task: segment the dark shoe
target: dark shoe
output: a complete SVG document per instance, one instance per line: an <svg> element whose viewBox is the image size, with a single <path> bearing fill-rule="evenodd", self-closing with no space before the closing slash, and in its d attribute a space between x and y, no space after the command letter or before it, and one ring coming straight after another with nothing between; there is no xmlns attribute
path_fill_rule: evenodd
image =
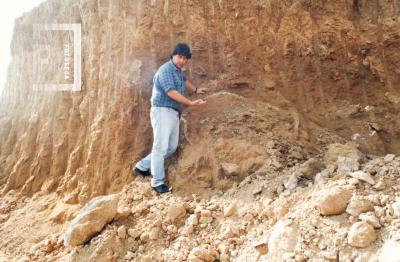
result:
<svg viewBox="0 0 400 262"><path fill-rule="evenodd" d="M161 193L166 193L170 192L169 188L164 184L154 187L152 187L154 191L156 191L158 193L163 194Z"/></svg>
<svg viewBox="0 0 400 262"><path fill-rule="evenodd" d="M149 170L145 171L140 170L139 168L135 167L134 171L138 174L144 177L151 176L151 172Z"/></svg>

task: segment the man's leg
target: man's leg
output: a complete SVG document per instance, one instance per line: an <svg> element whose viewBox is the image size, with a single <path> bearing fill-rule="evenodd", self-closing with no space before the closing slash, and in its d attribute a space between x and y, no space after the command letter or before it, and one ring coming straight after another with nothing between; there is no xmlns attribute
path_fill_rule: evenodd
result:
<svg viewBox="0 0 400 262"><path fill-rule="evenodd" d="M169 142L167 153L165 158L169 158L176 150L178 146L179 138L179 118L178 121L173 129L170 137Z"/></svg>
<svg viewBox="0 0 400 262"><path fill-rule="evenodd" d="M151 154L151 173L154 175L151 181L152 187L156 187L160 185L164 184L165 175L164 164L164 160L167 154L169 146L169 142L171 135L175 130L177 123L179 123L179 117L177 112L172 109L168 108L160 107L154 107L151 112L151 116L153 129L153 135L154 139L153 146Z"/></svg>
<svg viewBox="0 0 400 262"><path fill-rule="evenodd" d="M143 171L147 171L150 170L151 164L151 153L149 154L144 158L140 160L140 161L136 163L135 168L137 168Z"/></svg>

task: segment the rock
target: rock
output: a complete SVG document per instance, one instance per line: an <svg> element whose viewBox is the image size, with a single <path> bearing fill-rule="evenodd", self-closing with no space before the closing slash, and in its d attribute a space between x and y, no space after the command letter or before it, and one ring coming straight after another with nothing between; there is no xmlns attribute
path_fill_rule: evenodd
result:
<svg viewBox="0 0 400 262"><path fill-rule="evenodd" d="M350 201L347 207L346 212L355 217L359 216L360 214L368 211L373 210L373 206L372 202L367 199L364 198L359 196L353 196Z"/></svg>
<svg viewBox="0 0 400 262"><path fill-rule="evenodd" d="M150 234L147 232L142 232L140 236L140 240L144 242L146 242L150 240Z"/></svg>
<svg viewBox="0 0 400 262"><path fill-rule="evenodd" d="M252 190L252 194L255 195L260 194L262 192L263 188L264 187L260 185L258 186L254 189Z"/></svg>
<svg viewBox="0 0 400 262"><path fill-rule="evenodd" d="M187 220L184 227L183 232L184 234L188 235L192 233L193 233L194 229L195 226L198 225L198 221L199 222L196 214L191 214Z"/></svg>
<svg viewBox="0 0 400 262"><path fill-rule="evenodd" d="M395 159L395 155L393 154L387 154L384 158L384 162L387 163L389 163Z"/></svg>
<svg viewBox="0 0 400 262"><path fill-rule="evenodd" d="M319 210L321 215L337 215L345 212L346 208L351 197L351 191L347 189L340 187L334 187L323 190L319 191L316 195L316 201L315 199L316 206Z"/></svg>
<svg viewBox="0 0 400 262"><path fill-rule="evenodd" d="M292 174L286 182L284 182L284 186L285 188L290 190L296 188L298 183L298 178L295 176L293 175Z"/></svg>
<svg viewBox="0 0 400 262"><path fill-rule="evenodd" d="M258 242L254 244L254 248L262 255L267 254L268 252L268 244L263 241L262 242Z"/></svg>
<svg viewBox="0 0 400 262"><path fill-rule="evenodd" d="M123 219L128 217L131 213L131 209L127 206L126 207L125 203L121 203L123 201L118 201L121 202L118 205L117 210L117 214L115 218L116 219Z"/></svg>
<svg viewBox="0 0 400 262"><path fill-rule="evenodd" d="M125 239L127 235L127 231L125 226L123 225L119 227L117 231L118 237L122 239Z"/></svg>
<svg viewBox="0 0 400 262"><path fill-rule="evenodd" d="M222 231L221 235L223 239L228 239L230 238L239 236L240 232L239 226L235 225L225 225L221 227L221 231Z"/></svg>
<svg viewBox="0 0 400 262"><path fill-rule="evenodd" d="M380 228L381 226L381 225L378 218L371 212L372 213L366 213L360 214L359 219L366 222L370 224L375 228Z"/></svg>
<svg viewBox="0 0 400 262"><path fill-rule="evenodd" d="M400 200L398 200L392 205L393 211L395 213L393 213L396 218L400 218Z"/></svg>
<svg viewBox="0 0 400 262"><path fill-rule="evenodd" d="M386 183L382 180L380 180L372 187L378 191L384 190L386 187Z"/></svg>
<svg viewBox="0 0 400 262"><path fill-rule="evenodd" d="M280 258L284 253L288 252L292 252L294 251L298 241L298 227L290 220L282 220L277 222L277 224L273 227L268 243L268 248L270 256L275 256Z"/></svg>
<svg viewBox="0 0 400 262"><path fill-rule="evenodd" d="M338 164L337 173L339 175L346 175L351 172L359 169L360 165L357 158L347 157L340 156L338 157L337 166Z"/></svg>
<svg viewBox="0 0 400 262"><path fill-rule="evenodd" d="M175 236L177 234L178 230L176 226L174 225L168 225L167 228L167 232L170 236L171 235Z"/></svg>
<svg viewBox="0 0 400 262"><path fill-rule="evenodd" d="M125 258L126 260L130 260L134 258L135 257L135 253L131 251L127 251Z"/></svg>
<svg viewBox="0 0 400 262"><path fill-rule="evenodd" d="M213 219L212 215L210 210L204 209L200 211L200 217L199 221L202 225L203 224L211 223Z"/></svg>
<svg viewBox="0 0 400 262"><path fill-rule="evenodd" d="M296 254L295 252L287 252L285 253L281 256L284 261L286 261L294 258Z"/></svg>
<svg viewBox="0 0 400 262"><path fill-rule="evenodd" d="M238 171L239 169L238 165L231 163L221 163L221 167L222 171L225 176L233 176L238 175Z"/></svg>
<svg viewBox="0 0 400 262"><path fill-rule="evenodd" d="M212 222L213 218L214 217L209 216L211 217L200 217L199 222L202 224L207 224Z"/></svg>
<svg viewBox="0 0 400 262"><path fill-rule="evenodd" d="M306 178L313 181L317 173L321 170L322 166L322 164L317 160L313 158L311 158L304 163L299 166L291 175L289 179L285 182L284 183L285 188L288 189L293 189L297 187L298 180L301 178Z"/></svg>
<svg viewBox="0 0 400 262"><path fill-rule="evenodd" d="M370 262L371 260L371 259L370 255L364 255L366 254L362 255L361 255L357 257L354 261L355 262Z"/></svg>
<svg viewBox="0 0 400 262"><path fill-rule="evenodd" d="M234 202L230 204L225 208L224 209L224 217L228 217L234 215L237 211L237 207L236 202Z"/></svg>
<svg viewBox="0 0 400 262"><path fill-rule="evenodd" d="M161 229L159 226L153 226L150 231L149 233L149 237L151 240L155 240L159 238L159 236Z"/></svg>
<svg viewBox="0 0 400 262"><path fill-rule="evenodd" d="M350 176L357 179L361 180L370 184L373 185L376 183L373 177L369 174L362 171L355 171L357 172L353 172L349 173Z"/></svg>
<svg viewBox="0 0 400 262"><path fill-rule="evenodd" d="M178 204L173 204L169 206L167 213L167 219L172 222L176 222L180 219L184 217L186 214L186 210L184 204L180 203L176 203Z"/></svg>
<svg viewBox="0 0 400 262"><path fill-rule="evenodd" d="M310 179L310 180L314 179L315 175L322 169L322 163L318 160L314 158L311 158L302 164L300 166L293 174L295 177L300 178L300 177Z"/></svg>
<svg viewBox="0 0 400 262"><path fill-rule="evenodd" d="M248 213L243 217L243 220L249 222L254 220L254 216L252 214Z"/></svg>
<svg viewBox="0 0 400 262"><path fill-rule="evenodd" d="M130 228L129 230L128 228L128 235L133 238L135 239L139 237L140 237L141 233L141 231L139 230Z"/></svg>
<svg viewBox="0 0 400 262"><path fill-rule="evenodd" d="M188 259L190 261L197 261L208 262L212 262L219 258L219 254L218 251L213 249L206 245L201 245L201 246L193 248L189 254Z"/></svg>
<svg viewBox="0 0 400 262"><path fill-rule="evenodd" d="M392 103L398 105L396 104L400 104L400 96L397 95L389 92L386 92L385 95L388 100Z"/></svg>
<svg viewBox="0 0 400 262"><path fill-rule="evenodd" d="M365 109L358 104L356 105L349 105L345 107L341 108L335 112L336 115L340 117L349 118L354 118L361 115L364 111L364 110Z"/></svg>
<svg viewBox="0 0 400 262"><path fill-rule="evenodd" d="M358 222L352 225L348 234L348 242L351 246L364 248L369 246L372 242L376 240L377 236L377 235L374 229L371 225L366 222L361 221L363 222Z"/></svg>
<svg viewBox="0 0 400 262"><path fill-rule="evenodd" d="M325 155L324 160L325 166L328 166L334 164L339 160L339 156L350 158L352 159L351 162L355 163L359 163L362 159L363 158L363 154L358 150L358 145L352 142L350 142L345 144L340 144L336 143L329 145L327 153Z"/></svg>
<svg viewBox="0 0 400 262"><path fill-rule="evenodd" d="M101 231L104 226L108 223L113 220L117 213L118 195L113 195L103 196L99 196L93 199L88 203L84 207L74 219L68 224L64 237L64 246L75 246L83 244L87 241L97 233Z"/></svg>
<svg viewBox="0 0 400 262"><path fill-rule="evenodd" d="M399 262L400 260L400 241L390 240L389 240L385 242L380 253L379 258L379 262Z"/></svg>

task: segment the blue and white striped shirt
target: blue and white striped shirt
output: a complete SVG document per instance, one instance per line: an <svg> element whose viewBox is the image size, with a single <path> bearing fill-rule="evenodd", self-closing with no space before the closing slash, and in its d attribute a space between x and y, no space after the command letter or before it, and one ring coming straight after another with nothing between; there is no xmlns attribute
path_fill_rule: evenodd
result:
<svg viewBox="0 0 400 262"><path fill-rule="evenodd" d="M174 90L178 91L182 95L184 94L186 77L185 77L180 69L176 67L172 60L169 60L158 69L154 77L153 81L153 85L151 101L151 106L162 107L170 107L175 109L179 111L182 109L182 105L176 101L167 96L167 92Z"/></svg>

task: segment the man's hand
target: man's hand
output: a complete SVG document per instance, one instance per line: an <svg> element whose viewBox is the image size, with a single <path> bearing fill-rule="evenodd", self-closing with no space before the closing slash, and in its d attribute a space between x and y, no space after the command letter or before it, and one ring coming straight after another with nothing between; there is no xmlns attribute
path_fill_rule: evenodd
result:
<svg viewBox="0 0 400 262"><path fill-rule="evenodd" d="M191 106L198 106L206 103L206 101L202 99L196 99L198 100L191 101L190 107Z"/></svg>
<svg viewBox="0 0 400 262"><path fill-rule="evenodd" d="M205 88L199 88L196 90L196 94L205 94L208 90Z"/></svg>

